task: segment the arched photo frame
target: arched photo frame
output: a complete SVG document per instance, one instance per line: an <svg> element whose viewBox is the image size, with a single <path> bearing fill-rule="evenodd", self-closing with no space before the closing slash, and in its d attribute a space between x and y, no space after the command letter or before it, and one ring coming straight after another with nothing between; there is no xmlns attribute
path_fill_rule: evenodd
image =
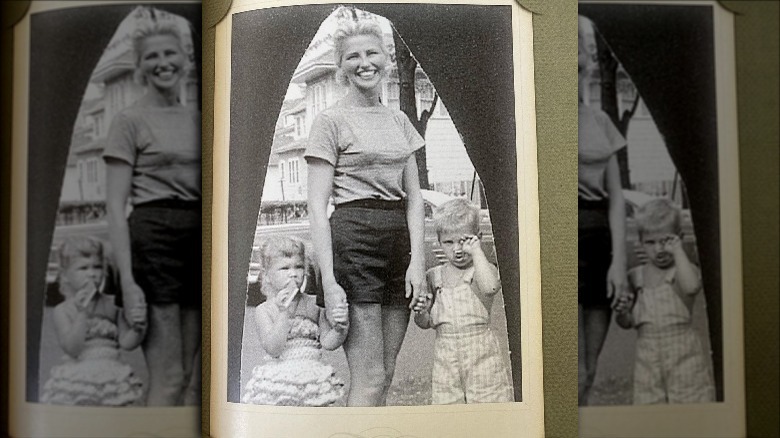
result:
<svg viewBox="0 0 780 438"><path fill-rule="evenodd" d="M389 19L427 73L447 107L475 168L483 180L488 200L497 199L490 207L498 260L502 270L502 284L519 285L519 272L509 267L518 265L517 192L506 188L517 187L517 175L515 107L511 30L511 8L502 6L446 6L419 4L411 6L365 4L354 6ZM334 10L332 5L316 6L292 6L244 12L234 16L232 50L242 55L233 57L231 68L230 220L229 229L229 314L228 376L237 376L240 372L240 342L242 338L246 280L247 243L253 239L264 178L276 121L289 81L303 53L322 22ZM520 294L505 292L504 296L509 332L509 351L520 352ZM520 356L513 357L513 375L516 400L522 400ZM237 402L240 389L236 379L230 377L228 388L228 401ZM491 65L491 73L487 76L481 68ZM447 38L456 28L458 38ZM518 289L505 286L505 291Z"/></svg>

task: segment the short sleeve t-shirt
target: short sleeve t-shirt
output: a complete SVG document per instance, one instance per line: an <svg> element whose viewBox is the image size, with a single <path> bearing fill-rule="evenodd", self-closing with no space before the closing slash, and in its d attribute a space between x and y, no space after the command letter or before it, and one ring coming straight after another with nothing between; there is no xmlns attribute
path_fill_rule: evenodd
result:
<svg viewBox="0 0 780 438"><path fill-rule="evenodd" d="M602 111L591 108L580 102L578 110L579 121L578 138L578 191L579 199L594 201L605 200L608 196L606 185L606 172L608 163L613 154L627 145L626 140L614 125L607 114Z"/></svg>
<svg viewBox="0 0 780 438"><path fill-rule="evenodd" d="M161 107L132 106L115 115L108 133L106 149L103 154L104 159L116 159L130 164L133 168L131 192L131 199L134 206L153 201L174 199L186 201L197 201L201 199L201 119L199 111L183 106Z"/></svg>
<svg viewBox="0 0 780 438"><path fill-rule="evenodd" d="M403 188L403 172L410 156L417 150L424 146L424 141L403 112L382 106L366 107L346 107L338 104L321 112L315 119L311 128L305 153L305 159L319 158L334 166L333 196L335 205L362 199L376 199L390 201L397 201L405 198L406 194Z"/></svg>

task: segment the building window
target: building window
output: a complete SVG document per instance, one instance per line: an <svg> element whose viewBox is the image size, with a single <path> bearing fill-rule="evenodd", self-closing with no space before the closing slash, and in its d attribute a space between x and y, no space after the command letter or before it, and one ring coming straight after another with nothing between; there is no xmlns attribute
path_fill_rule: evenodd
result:
<svg viewBox="0 0 780 438"><path fill-rule="evenodd" d="M298 158L293 158L288 161L288 177L290 183L300 183L299 172L299 162Z"/></svg>
<svg viewBox="0 0 780 438"><path fill-rule="evenodd" d="M422 115L422 111L429 110L433 101L435 90L432 84L428 81L420 83L417 87L416 94L418 102L417 101L418 110L417 108L418 118Z"/></svg>
<svg viewBox="0 0 780 438"><path fill-rule="evenodd" d="M400 108L399 94L400 90L399 83L397 82L387 82L387 101L386 106L390 108Z"/></svg>
<svg viewBox="0 0 780 438"><path fill-rule="evenodd" d="M97 183L98 179L97 159L91 158L86 161L85 181L89 183Z"/></svg>
<svg viewBox="0 0 780 438"><path fill-rule="evenodd" d="M299 116L295 118L295 130L296 134L299 138L304 136L305 134L305 129L304 118Z"/></svg>
<svg viewBox="0 0 780 438"><path fill-rule="evenodd" d="M321 82L311 86L311 90L308 96L309 101L309 105L312 111L312 115L316 115L321 111L327 108L326 84Z"/></svg>

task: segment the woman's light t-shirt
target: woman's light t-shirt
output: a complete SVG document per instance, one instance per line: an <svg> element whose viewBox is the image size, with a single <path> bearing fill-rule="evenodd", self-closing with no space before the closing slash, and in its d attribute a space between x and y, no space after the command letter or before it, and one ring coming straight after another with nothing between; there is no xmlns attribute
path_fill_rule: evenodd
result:
<svg viewBox="0 0 780 438"><path fill-rule="evenodd" d="M591 201L600 201L608 198L606 183L606 171L608 163L612 155L627 145L626 140L612 122L607 114L602 111L591 108L580 102L578 110L579 121L578 138L578 193L579 199Z"/></svg>
<svg viewBox="0 0 780 438"><path fill-rule="evenodd" d="M201 199L201 122L200 113L196 110L182 106L162 107L151 107L131 106L116 115L111 124L103 157L115 159L128 163L133 167L131 197L133 205L138 205L152 201L176 199L186 201L197 201Z"/></svg>
<svg viewBox="0 0 780 438"><path fill-rule="evenodd" d="M321 112L314 121L310 131L305 155L305 159L316 158L321 159L334 166L333 197L336 205L355 200L372 199L395 201L405 199L406 194L403 188L403 172L410 156L425 145L423 139L403 112L382 106L368 107L346 107L338 105Z"/></svg>

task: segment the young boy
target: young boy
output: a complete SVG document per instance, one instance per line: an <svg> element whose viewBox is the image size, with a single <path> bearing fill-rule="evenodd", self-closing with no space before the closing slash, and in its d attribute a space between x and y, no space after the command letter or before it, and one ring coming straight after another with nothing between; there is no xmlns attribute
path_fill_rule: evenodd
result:
<svg viewBox="0 0 780 438"><path fill-rule="evenodd" d="M692 310L696 296L702 289L701 276L698 268L691 262L682 245L681 234L681 212L670 200L660 199L648 202L638 209L636 217L639 237L648 258L646 263L631 270L629 274L630 293L620 297L615 307L617 324L626 329L635 328L638 332L634 373L634 404L714 402L714 387L709 356L703 349L699 339L692 326Z"/></svg>
<svg viewBox="0 0 780 438"><path fill-rule="evenodd" d="M479 209L464 199L458 198L445 203L434 213L434 222L439 242L448 261L444 264L433 268L427 272L428 294L419 298L415 304L415 323L422 329L432 328L436 330L432 386L432 404L503 402L513 402L508 370L500 352L498 341L489 326L493 298L502 290L497 268L488 261L481 247L479 228Z"/></svg>

